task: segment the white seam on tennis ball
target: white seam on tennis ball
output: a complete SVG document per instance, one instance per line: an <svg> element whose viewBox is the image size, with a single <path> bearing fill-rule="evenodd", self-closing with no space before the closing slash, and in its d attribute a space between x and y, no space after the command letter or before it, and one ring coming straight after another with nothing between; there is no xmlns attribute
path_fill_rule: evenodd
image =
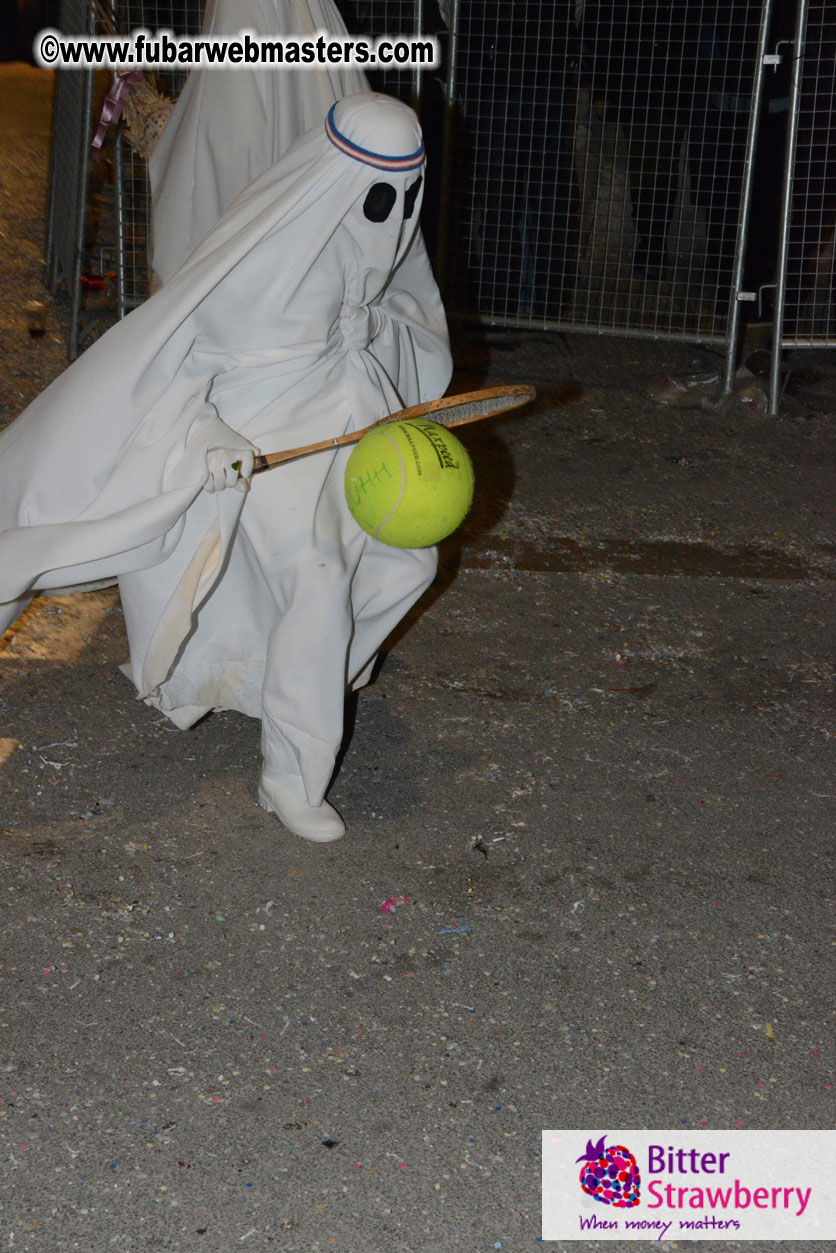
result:
<svg viewBox="0 0 836 1253"><path fill-rule="evenodd" d="M382 429L381 433L389 440L396 452L400 463L401 475L400 491L397 499L389 513L382 521L376 529L374 533L374 538L379 538L381 531L388 523L396 513L403 499L405 490L406 476L405 465L401 451L396 442L388 432Z"/></svg>

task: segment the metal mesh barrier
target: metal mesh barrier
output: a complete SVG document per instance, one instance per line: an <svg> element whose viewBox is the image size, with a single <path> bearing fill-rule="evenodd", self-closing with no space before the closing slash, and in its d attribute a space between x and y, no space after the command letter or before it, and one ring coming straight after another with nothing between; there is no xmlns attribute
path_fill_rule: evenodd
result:
<svg viewBox="0 0 836 1253"><path fill-rule="evenodd" d="M433 21L437 14L437 6L433 0L336 0L337 6L349 31L374 38L391 35L412 34L420 32L431 32L441 23ZM385 70L371 70L367 75L372 89L397 97L409 103L415 103L421 95L423 73L419 71L407 71L393 67Z"/></svg>
<svg viewBox="0 0 836 1253"><path fill-rule="evenodd" d="M54 296L68 304L67 355L73 360L92 334L145 299L148 286L148 185L145 161L134 152L117 129L110 127L101 150L90 148L103 99L111 83L111 72L69 69L57 71L54 101L46 249L47 283ZM179 0L169 3L123 1L100 5L108 19L106 29L94 20L88 0L63 0L59 25L66 34L107 33L107 28L126 32L138 26L170 28L181 34L197 33L204 0ZM160 74L161 90L174 94L183 78Z"/></svg>
<svg viewBox="0 0 836 1253"><path fill-rule="evenodd" d="M796 61L797 72L793 88L793 140L788 167L787 206L784 241L785 261L781 276L782 346L787 347L836 346L836 292L834 288L834 238L836 234L836 102L833 95L836 82L836 4L819 2L799 5L799 27L796 41L802 53Z"/></svg>
<svg viewBox="0 0 836 1253"><path fill-rule="evenodd" d="M121 317L144 301L149 293L150 271L149 257L150 191L146 160L126 141L124 131L121 127L114 135L115 204L117 313ZM177 35L195 35L200 33L204 0L113 0L111 7L117 30L126 33L141 27L154 31L163 29L171 30ZM158 70L153 77L154 84L165 96L176 97L185 81L185 72Z"/></svg>
<svg viewBox="0 0 836 1253"><path fill-rule="evenodd" d="M76 356L82 331L82 275L85 245L85 229L89 179L88 146L91 119L93 74L86 70L58 70L56 74L49 179L49 196L45 253L47 285L54 297L60 294L69 301L68 353L72 357ZM68 33L82 34L88 31L88 14L85 0L63 0L61 15L62 29Z"/></svg>
<svg viewBox="0 0 836 1253"><path fill-rule="evenodd" d="M441 267L449 305L495 323L724 342L728 334L736 245L742 216L747 147L755 139L750 124L760 68L759 43L767 6L758 2L661 4L632 0L621 3L565 0L459 0L452 5L453 45L449 94L454 113L453 155L448 163L450 224Z"/></svg>
<svg viewBox="0 0 836 1253"><path fill-rule="evenodd" d="M834 84L836 80L836 5L818 0L799 0L794 31L789 46L792 69L790 88L790 120L783 188L782 212L769 392L769 413L777 414L781 402L783 349L836 347L836 109L834 105Z"/></svg>
<svg viewBox="0 0 836 1253"><path fill-rule="evenodd" d="M501 325L687 340L725 345L727 389L731 388L738 323L755 309L767 318L774 290L773 394L777 394L781 348L836 344L834 296L836 6L823 0L766 0L723 4L517 0L338 0L348 30L369 35L425 33L442 35L446 62L437 70L371 72L371 85L419 105L430 158L423 222L450 312ZM57 75L47 248L48 280L53 291L68 289L71 300L70 355L101 313L122 315L145 298L148 288L148 183L145 163L113 128L100 157L89 160L89 139L109 75L67 70ZM108 6L117 30L169 28L180 34L199 32L203 0L111 0ZM88 22L85 0L63 0L62 25L67 32L83 32ZM160 89L175 95L181 82L159 76ZM783 198L780 189L785 147L788 152Z"/></svg>

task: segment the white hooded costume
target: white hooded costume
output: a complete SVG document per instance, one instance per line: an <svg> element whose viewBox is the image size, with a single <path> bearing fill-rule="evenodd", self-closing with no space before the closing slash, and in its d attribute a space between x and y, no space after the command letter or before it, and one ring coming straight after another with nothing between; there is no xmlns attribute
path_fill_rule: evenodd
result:
<svg viewBox="0 0 836 1253"><path fill-rule="evenodd" d="M411 109L385 96L362 92L342 99L322 122L240 195L177 275L86 352L0 437L0 632L11 623L35 591L82 586L119 576L130 647L130 672L140 694L185 728L211 709L235 709L263 720L264 772L302 781L306 805L322 803L342 736L344 692L435 575L435 549L400 550L362 533L347 509L342 481L349 448L320 453L255 476L247 491L206 492L208 450L272 452L360 428L393 410L442 395L452 373L445 317L418 226L424 147Z"/></svg>
<svg viewBox="0 0 836 1253"><path fill-rule="evenodd" d="M150 157L149 168L152 196L152 267L160 282L167 282L240 192L277 160L299 136L320 123L333 103L344 96L369 89L364 73L350 66L321 66L298 69L274 68L199 69L190 73L171 116ZM208 0L202 33L230 37L247 28L259 36L309 37L323 31L338 37L348 33L332 0Z"/></svg>

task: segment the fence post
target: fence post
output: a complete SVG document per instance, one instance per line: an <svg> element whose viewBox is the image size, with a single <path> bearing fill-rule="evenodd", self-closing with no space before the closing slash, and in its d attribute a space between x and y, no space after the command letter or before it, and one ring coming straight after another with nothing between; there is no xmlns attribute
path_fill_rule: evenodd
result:
<svg viewBox="0 0 836 1253"><path fill-rule="evenodd" d="M799 0L792 54L792 70L789 124L783 184L777 272L768 400L768 413L774 417L779 411L781 395L781 361L784 317L786 298L787 259L798 130L804 41L809 4L809 0Z"/></svg>
<svg viewBox="0 0 836 1253"><path fill-rule="evenodd" d="M763 90L767 41L772 8L772 0L764 0L761 17L757 56L758 69L756 74L747 135L744 178L737 232L734 269L731 288L728 329L728 337L722 393L727 396L733 391L736 371L738 346L740 335L740 309L751 203L754 168Z"/></svg>

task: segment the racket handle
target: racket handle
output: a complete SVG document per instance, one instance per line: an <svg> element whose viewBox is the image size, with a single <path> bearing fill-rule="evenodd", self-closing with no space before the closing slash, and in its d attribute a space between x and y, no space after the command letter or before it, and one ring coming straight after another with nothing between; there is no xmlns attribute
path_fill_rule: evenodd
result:
<svg viewBox="0 0 836 1253"><path fill-rule="evenodd" d="M270 456L258 454L254 458L252 474L270 468L271 465L279 464L280 460L292 460L291 456L283 457L275 455ZM241 466L241 461L232 462L232 468L240 472ZM288 450L295 456L302 455L294 450Z"/></svg>
<svg viewBox="0 0 836 1253"><path fill-rule="evenodd" d="M284 450L279 452L259 455L255 457L254 462L253 473L269 469L275 466L319 452L330 450L358 442L364 433L366 429L347 433L339 437L333 437L307 445Z"/></svg>

